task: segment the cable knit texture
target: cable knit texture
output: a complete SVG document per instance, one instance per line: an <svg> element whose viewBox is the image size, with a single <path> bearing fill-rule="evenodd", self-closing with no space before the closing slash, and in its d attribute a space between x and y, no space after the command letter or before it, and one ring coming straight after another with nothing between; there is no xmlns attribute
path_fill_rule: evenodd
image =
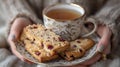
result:
<svg viewBox="0 0 120 67"><path fill-rule="evenodd" d="M42 23L42 10L46 7L53 4L58 3L75 3L80 5L84 7L86 11L86 17L93 16L92 19L95 19L97 24L103 24L107 26L111 29L113 34L112 41L112 45L114 45L114 46L113 50L112 55L114 55L114 59L109 59L105 61L101 61L97 62L90 67L120 67L120 49L120 28L119 30L120 24L120 0L0 0L0 19L3 19L1 20L0 21L1 26L0 29L0 54L0 67L44 67L46 66L37 65L33 64L33 65L25 63L25 62L19 60L16 56L12 54L8 48L9 48L6 42L6 38L5 33L6 33L5 31L9 32L11 26L15 19L19 17L26 17L30 19L35 23ZM7 34L8 36L8 33Z"/></svg>

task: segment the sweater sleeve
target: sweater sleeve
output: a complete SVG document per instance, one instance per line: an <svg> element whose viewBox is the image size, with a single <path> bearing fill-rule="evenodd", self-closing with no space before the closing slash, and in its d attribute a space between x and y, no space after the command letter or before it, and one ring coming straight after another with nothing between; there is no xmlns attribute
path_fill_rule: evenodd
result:
<svg viewBox="0 0 120 67"><path fill-rule="evenodd" d="M85 9L85 13L86 17L87 17L93 14L98 10L105 4L106 0L66 0L65 1L67 1L69 4L71 2L77 4L81 6ZM64 1L64 0L62 0L61 1L65 2Z"/></svg>
<svg viewBox="0 0 120 67"><path fill-rule="evenodd" d="M113 29L113 31L114 31L114 29L117 26L117 23L116 20L118 20L119 17L120 15L120 0L111 0L107 2L107 4L98 13L96 13L95 17L96 17L96 19L98 19L100 21L100 23L102 23L110 27L111 29ZM113 33L114 33L114 32Z"/></svg>
<svg viewBox="0 0 120 67"><path fill-rule="evenodd" d="M10 27L15 19L18 17L24 17L29 18L32 22L37 23L43 23L37 18L36 14L32 9L27 2L27 0L0 0L0 10L1 8L3 15L2 13L3 18L8 25L9 30L10 28Z"/></svg>
<svg viewBox="0 0 120 67"><path fill-rule="evenodd" d="M108 26L111 30L113 34L112 40L112 44L116 44L114 46L118 45L118 44L120 40L120 39L117 38L120 38L120 34L119 30L120 32L119 26L120 28L120 22L119 24L120 20L120 0L108 0L108 1L103 7L102 9L101 7L101 10L95 14L92 18L93 19L97 20L98 25L99 24L102 24Z"/></svg>

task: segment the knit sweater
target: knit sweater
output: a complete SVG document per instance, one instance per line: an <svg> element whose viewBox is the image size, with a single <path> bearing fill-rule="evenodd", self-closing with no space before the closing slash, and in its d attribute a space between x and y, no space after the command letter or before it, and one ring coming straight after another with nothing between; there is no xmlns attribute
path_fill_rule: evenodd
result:
<svg viewBox="0 0 120 67"><path fill-rule="evenodd" d="M120 19L119 21L120 15L120 0L0 0L0 18L4 21L5 25L4 28L1 28L3 31L0 32L0 38L3 38L1 39L0 40L0 50L2 53L0 55L0 66L5 67L23 67L34 67L37 65L31 65L23 62L17 59L16 56L12 55L12 54L8 48L6 41L5 37L6 37L4 32L6 31L8 32L7 35L9 34L9 30L12 24L16 18L21 17L25 17L29 18L35 23L43 23L42 20L42 10L46 7L53 4L58 3L75 3L84 7L86 11L86 18L91 18L97 21L99 21L95 23L102 24L104 24L109 27L112 31L113 34L112 39L112 46L113 44L112 53L114 55L118 58L116 65L120 63L119 57L120 55L119 50L120 52L120 38L120 28L119 30L120 24ZM105 67L107 66L103 65L107 63L112 65L107 65L108 67L113 65L112 64L112 62L114 63L116 62L116 58L115 61L107 60L103 62L100 62L100 65L99 62L92 66L95 66L97 64L101 66L99 67ZM118 66L113 66L116 67ZM16 66L15 64L16 62ZM5 58L2 58L3 57Z"/></svg>

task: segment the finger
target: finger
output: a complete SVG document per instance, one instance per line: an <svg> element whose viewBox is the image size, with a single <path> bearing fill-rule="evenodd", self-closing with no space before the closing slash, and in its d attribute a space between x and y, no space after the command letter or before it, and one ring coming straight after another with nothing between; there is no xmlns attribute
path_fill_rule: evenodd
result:
<svg viewBox="0 0 120 67"><path fill-rule="evenodd" d="M108 43L108 39L107 41L106 38L101 38L98 44L97 45L97 51L99 52L103 52L106 47Z"/></svg>
<svg viewBox="0 0 120 67"><path fill-rule="evenodd" d="M24 61L24 60L23 56L19 53L17 52L14 40L15 40L15 36L13 35L8 37L8 41L10 45L12 51L14 55L15 55L20 59L23 61Z"/></svg>
<svg viewBox="0 0 120 67"><path fill-rule="evenodd" d="M24 27L32 23L29 19L23 18L17 18L12 25L10 32L11 35L15 35L18 40L20 34Z"/></svg>
<svg viewBox="0 0 120 67"><path fill-rule="evenodd" d="M10 34L8 37L7 42L8 40L8 44L11 40L12 41L14 42L16 38L15 35Z"/></svg>
<svg viewBox="0 0 120 67"><path fill-rule="evenodd" d="M11 47L13 48L11 48L14 55L15 55L20 59L23 61L27 62L31 64L32 64L34 63L26 59L17 51L14 43L14 42L11 41L10 44L13 44L14 46Z"/></svg>
<svg viewBox="0 0 120 67"><path fill-rule="evenodd" d="M96 31L99 36L102 37L102 36L104 32L103 31L105 27L104 25L99 24L97 30Z"/></svg>
<svg viewBox="0 0 120 67"><path fill-rule="evenodd" d="M12 52L14 48L15 49L16 49L15 44L14 44L16 40L16 39L15 35L10 35L12 34L9 35L7 40L10 45Z"/></svg>
<svg viewBox="0 0 120 67"><path fill-rule="evenodd" d="M110 44L110 40L111 36L112 35L110 30L108 30L110 29L106 27L105 29L104 27L104 32L98 44L97 49L97 50L101 52L104 51L105 48Z"/></svg>
<svg viewBox="0 0 120 67"><path fill-rule="evenodd" d="M15 44L13 41L9 41L9 42L11 45L11 49L14 55L15 55L20 59L23 61L24 61L24 57L17 51Z"/></svg>
<svg viewBox="0 0 120 67"><path fill-rule="evenodd" d="M105 50L104 49L110 44L110 39L107 38L109 37L103 36L100 40L97 46L97 50L101 52Z"/></svg>
<svg viewBox="0 0 120 67"><path fill-rule="evenodd" d="M12 37L13 35L17 38L15 39L18 39L22 29L23 29L20 25L19 27L19 23L14 23L11 28L10 33L10 37Z"/></svg>
<svg viewBox="0 0 120 67"><path fill-rule="evenodd" d="M90 59L82 63L84 65L89 65L93 64L98 61L101 57L101 55L99 53L97 54Z"/></svg>
<svg viewBox="0 0 120 67"><path fill-rule="evenodd" d="M8 41L11 47L11 49L13 53L14 54L23 61L24 61L24 57L16 50L15 41L18 39L21 32L24 27L32 23L27 19L23 18L19 18L15 20L11 27L9 36L8 37Z"/></svg>
<svg viewBox="0 0 120 67"><path fill-rule="evenodd" d="M8 39L8 43L9 43L13 54L15 55L22 60L23 60L23 57L18 53L16 49L15 42L16 38L15 40L15 35L9 35Z"/></svg>
<svg viewBox="0 0 120 67"><path fill-rule="evenodd" d="M107 36L105 39L104 35L100 40L97 46L97 50L98 52L108 54L110 51L110 38L109 40Z"/></svg>
<svg viewBox="0 0 120 67"><path fill-rule="evenodd" d="M102 44L98 46L97 49L98 52L103 52L105 48L106 47Z"/></svg>
<svg viewBox="0 0 120 67"><path fill-rule="evenodd" d="M111 49L111 44L109 44L106 48L108 49L105 49L103 53L108 54L110 53Z"/></svg>

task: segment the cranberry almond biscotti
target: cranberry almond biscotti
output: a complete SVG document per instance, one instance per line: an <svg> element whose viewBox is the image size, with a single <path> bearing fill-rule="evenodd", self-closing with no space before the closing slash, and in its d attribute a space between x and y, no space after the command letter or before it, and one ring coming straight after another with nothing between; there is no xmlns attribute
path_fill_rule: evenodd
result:
<svg viewBox="0 0 120 67"><path fill-rule="evenodd" d="M56 59L57 57L58 59L58 57L57 53L56 53L52 51L51 52L47 51L44 49L40 49L36 46L34 45L37 45L33 42L29 40L24 40L24 42L26 45L25 44L25 49L30 53L37 59L40 61L38 62L44 62ZM31 44L31 42L32 42L32 43Z"/></svg>
<svg viewBox="0 0 120 67"><path fill-rule="evenodd" d="M59 53L65 51L68 47L69 49L69 42L64 40L58 35L57 35L53 32L52 31L52 30L47 29L43 26L40 24L36 25L30 25L25 28L24 29L21 36L20 40L24 42L25 46L25 49L32 55L41 62L44 62L52 60L58 57L57 53Z"/></svg>
<svg viewBox="0 0 120 67"><path fill-rule="evenodd" d="M70 47L65 51L62 53L59 54L65 59L69 61L73 60L77 58L79 58L83 56L84 56L85 52L91 48L94 44L94 41L92 39L86 38L82 38L78 39L74 40L76 41L71 41L70 43Z"/></svg>

